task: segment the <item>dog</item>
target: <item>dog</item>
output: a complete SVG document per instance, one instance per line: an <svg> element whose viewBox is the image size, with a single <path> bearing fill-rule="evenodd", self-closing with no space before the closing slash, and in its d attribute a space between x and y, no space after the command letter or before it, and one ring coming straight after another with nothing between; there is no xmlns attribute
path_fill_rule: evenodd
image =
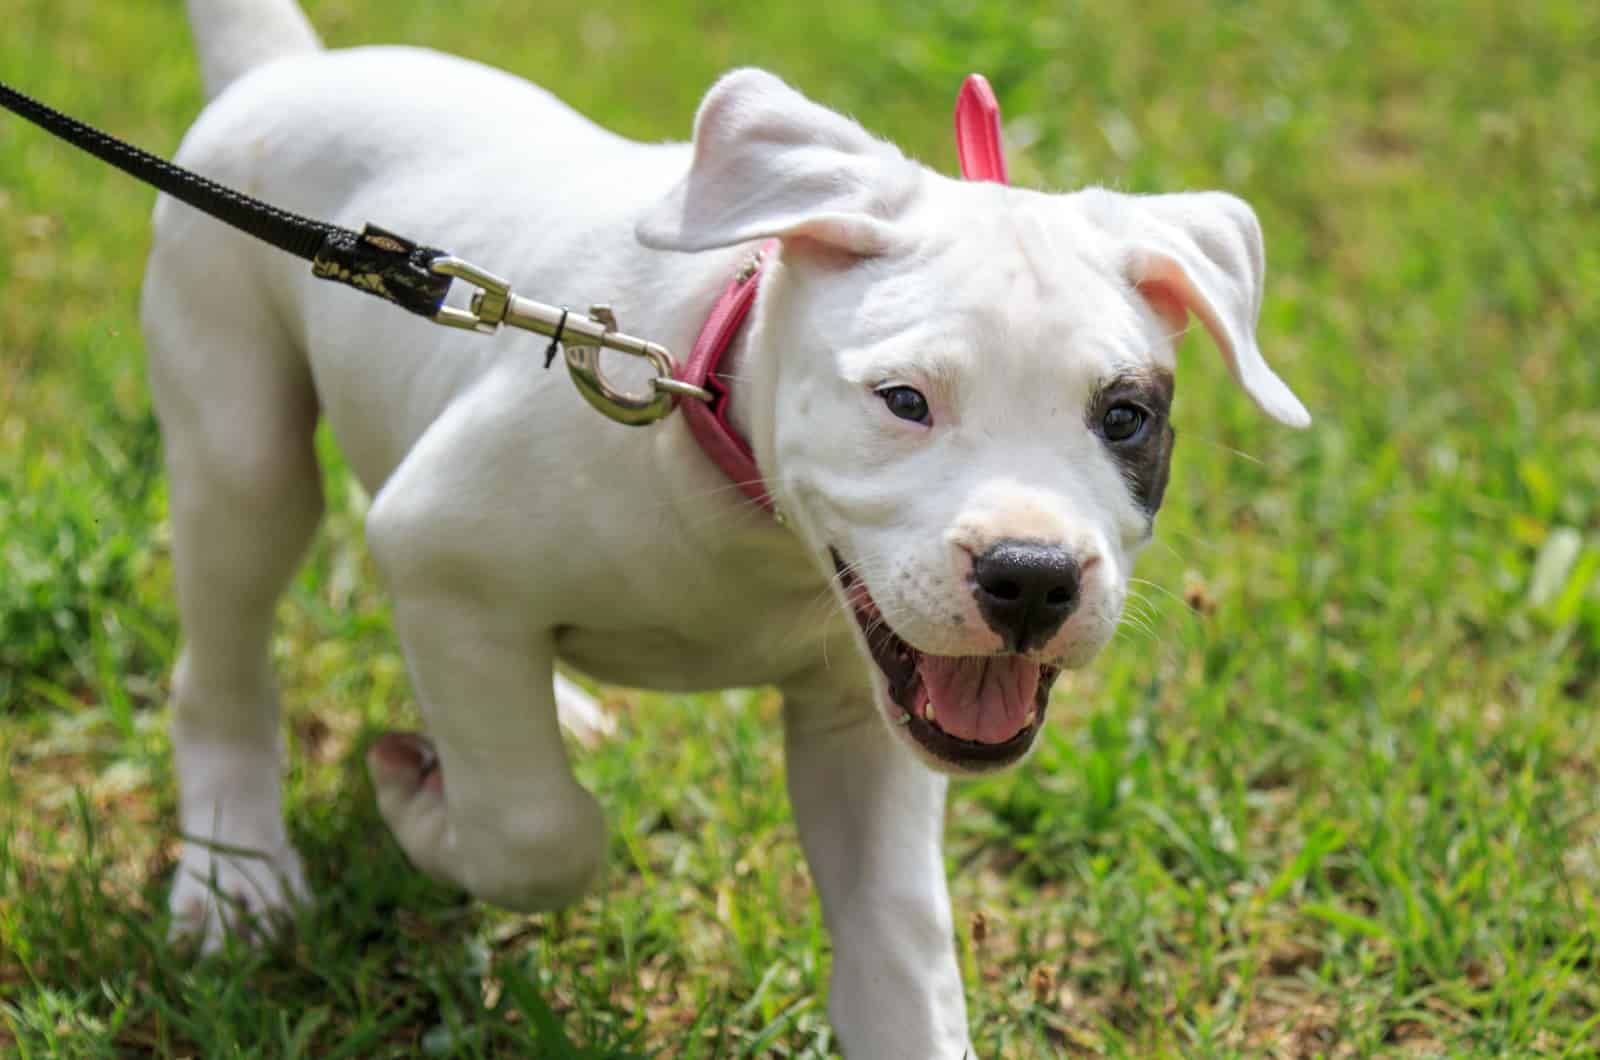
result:
<svg viewBox="0 0 1600 1060"><path fill-rule="evenodd" d="M775 240L750 317L722 364L732 429L747 441L775 514L752 503L701 450L680 414L643 430L604 420L543 359L545 339L514 332L491 338L439 327L314 280L300 262L161 198L141 308L169 481L176 592L185 641L173 676L172 727L185 845L170 897L174 931L213 945L307 896L281 814L279 708L267 647L274 607L324 509L312 434L322 418L371 497L366 539L387 589L426 733L382 735L367 756L382 816L416 868L509 910L547 910L572 901L595 879L608 843L600 806L574 779L557 720L587 706L576 685L555 685L557 661L601 681L671 691L774 684L782 691L788 793L834 947L829 1016L852 1057L960 1058L970 1046L940 847L947 777L1010 767L1029 753L1060 669L1086 665L1112 635L1168 480L1176 337L1198 318L1242 389L1270 418L1299 428L1310 416L1256 347L1264 263L1261 229L1246 203L1220 192L1136 196L1091 188L1064 195L944 178L764 71L736 70L713 84L695 115L692 144L636 144L597 127L531 83L470 62L410 47L325 51L293 0L189 0L209 103L183 141L178 162L290 210L339 223L379 222L514 276L520 288L554 302L610 297L621 322L675 350L688 349L719 292L765 241Z"/></svg>

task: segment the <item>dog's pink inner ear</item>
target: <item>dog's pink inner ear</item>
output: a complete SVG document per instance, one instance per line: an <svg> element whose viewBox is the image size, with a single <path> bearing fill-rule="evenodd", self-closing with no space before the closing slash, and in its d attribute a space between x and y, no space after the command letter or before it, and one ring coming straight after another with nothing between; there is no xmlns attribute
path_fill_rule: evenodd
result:
<svg viewBox="0 0 1600 1060"><path fill-rule="evenodd" d="M1237 350L1237 338L1224 321L1218 318L1217 310L1174 258L1159 252L1147 251L1135 254L1129 264L1128 275L1136 290L1164 325L1170 342L1177 343L1188 329L1191 313L1201 321L1230 365L1234 362Z"/></svg>
<svg viewBox="0 0 1600 1060"><path fill-rule="evenodd" d="M1164 325L1173 343L1185 332L1191 313L1206 328L1234 378L1267 414L1288 425L1305 426L1310 417L1285 384L1270 370L1257 348L1255 336L1259 286L1254 277L1230 270L1211 258L1170 244L1167 248L1136 251L1128 261L1126 276Z"/></svg>
<svg viewBox="0 0 1600 1060"><path fill-rule="evenodd" d="M1190 313L1199 319L1231 367L1235 368L1240 357L1249 355L1253 350L1254 311L1246 304L1228 304L1229 298L1242 303L1244 294L1212 280L1210 292L1205 291L1176 259L1163 253L1147 253L1137 257L1133 277L1136 288L1166 325L1171 339L1175 341L1187 330Z"/></svg>
<svg viewBox="0 0 1600 1060"><path fill-rule="evenodd" d="M893 244L893 231L891 226L867 217L836 215L827 215L806 219L776 234L782 239L789 255L801 254L809 258L846 265L890 250Z"/></svg>
<svg viewBox="0 0 1600 1060"><path fill-rule="evenodd" d="M781 235L785 260L791 262L801 258L813 267L836 270L848 269L873 256L876 252L862 249L869 246L879 246L887 249L890 244L887 239L878 239L869 232L860 233L861 238L856 238L836 230L819 230L803 227Z"/></svg>
<svg viewBox="0 0 1600 1060"><path fill-rule="evenodd" d="M1157 279L1144 279L1136 282L1136 288L1157 315L1165 323L1170 334L1176 336L1186 329L1189 315L1189 309L1183 298L1164 281Z"/></svg>

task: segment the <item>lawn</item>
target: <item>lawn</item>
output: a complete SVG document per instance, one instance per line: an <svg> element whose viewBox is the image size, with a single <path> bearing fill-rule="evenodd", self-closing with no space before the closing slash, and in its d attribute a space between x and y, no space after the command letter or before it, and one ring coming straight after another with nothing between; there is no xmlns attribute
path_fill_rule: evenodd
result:
<svg viewBox="0 0 1600 1060"><path fill-rule="evenodd" d="M616 4L314 0L306 6L330 44L407 41L468 55L540 80L602 122L644 139L684 137L699 93L729 65L761 64L950 173L950 103L966 71L985 70L1004 103L1013 180L1037 187L1227 188L1255 204L1270 251L1261 347L1317 417L1303 434L1267 424L1232 387L1203 335L1182 352L1172 484L1123 629L1095 666L1062 680L1040 752L1018 772L953 788L947 853L974 1039L984 1056L1590 1056L1600 1053L1600 192L1600 6L1589 0L1228 3L920 2L798 4L622 0ZM331 508L312 558L282 605L275 649L287 705L289 815L320 901L275 948L198 960L165 944L164 898L177 845L163 698L177 643L158 439L145 386L136 308L153 193L14 120L0 115L0 798L0 1054L42 1056L828 1056L827 945L782 790L777 697L761 689L685 698L606 689L621 732L578 765L611 818L611 867L595 894L561 914L516 917L474 904L412 872L377 818L360 751L378 729L416 721L388 615L360 537L363 500L331 444L323 445ZM8 0L0 77L160 153L170 153L201 104L197 69L178 1Z"/></svg>

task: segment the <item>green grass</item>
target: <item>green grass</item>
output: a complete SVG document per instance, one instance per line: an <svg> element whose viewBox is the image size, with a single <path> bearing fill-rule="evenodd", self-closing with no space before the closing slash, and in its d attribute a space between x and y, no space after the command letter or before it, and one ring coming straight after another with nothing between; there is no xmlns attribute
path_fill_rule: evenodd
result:
<svg viewBox="0 0 1600 1060"><path fill-rule="evenodd" d="M893 2L814 5L628 0L616 4L317 0L309 9L331 43L408 40L476 57L539 79L602 121L643 138L684 136L698 94L726 66L761 63L949 172L949 109L961 74L985 69L1006 107L1014 179L1033 186L1226 187L1257 206L1271 257L1261 345L1318 416L1303 435L1271 427L1231 387L1203 338L1184 350L1172 485L1128 627L1092 669L1063 681L1041 751L1021 772L954 789L947 846L974 1037L984 1056L1585 1056L1600 1053L1600 764L1600 6L1590 1L1220 4L1201 17L1193 4ZM165 945L163 895L174 861L174 783L161 722L175 638L163 489L134 313L153 194L13 120L0 118L0 827L0 1052L38 1056L828 1056L827 946L782 791L776 699L764 691L692 698L607 693L624 717L619 740L581 756L580 772L611 815L612 867L595 895L562 914L517 918L478 906L413 874L376 817L359 750L374 730L413 718L403 671L359 536L359 502L330 446L331 512L312 559L283 604L276 650L288 703L290 816L320 900L278 948L197 962ZM180 3L11 0L0 45L0 77L160 152L171 152L201 101Z"/></svg>

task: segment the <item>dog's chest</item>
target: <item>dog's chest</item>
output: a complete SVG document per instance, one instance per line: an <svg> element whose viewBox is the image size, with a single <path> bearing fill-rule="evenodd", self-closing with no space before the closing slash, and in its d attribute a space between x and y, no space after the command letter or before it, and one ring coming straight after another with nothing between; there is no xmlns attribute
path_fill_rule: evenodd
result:
<svg viewBox="0 0 1600 1060"><path fill-rule="evenodd" d="M687 691L776 683L815 666L826 657L854 658L849 625L826 581L809 569L778 562L758 551L680 559L679 563L617 571L626 579L603 587L590 583L583 606L563 609L570 619L555 626L557 655L591 676L607 682L666 691ZM626 599L616 594L625 585Z"/></svg>
<svg viewBox="0 0 1600 1060"><path fill-rule="evenodd" d="M704 630L691 633L678 629L657 627L620 630L568 627L558 631L556 646L560 658L597 679L609 683L662 691L685 692L776 683L807 668L817 654L813 643L799 644L803 637L766 636L748 626L743 629Z"/></svg>

